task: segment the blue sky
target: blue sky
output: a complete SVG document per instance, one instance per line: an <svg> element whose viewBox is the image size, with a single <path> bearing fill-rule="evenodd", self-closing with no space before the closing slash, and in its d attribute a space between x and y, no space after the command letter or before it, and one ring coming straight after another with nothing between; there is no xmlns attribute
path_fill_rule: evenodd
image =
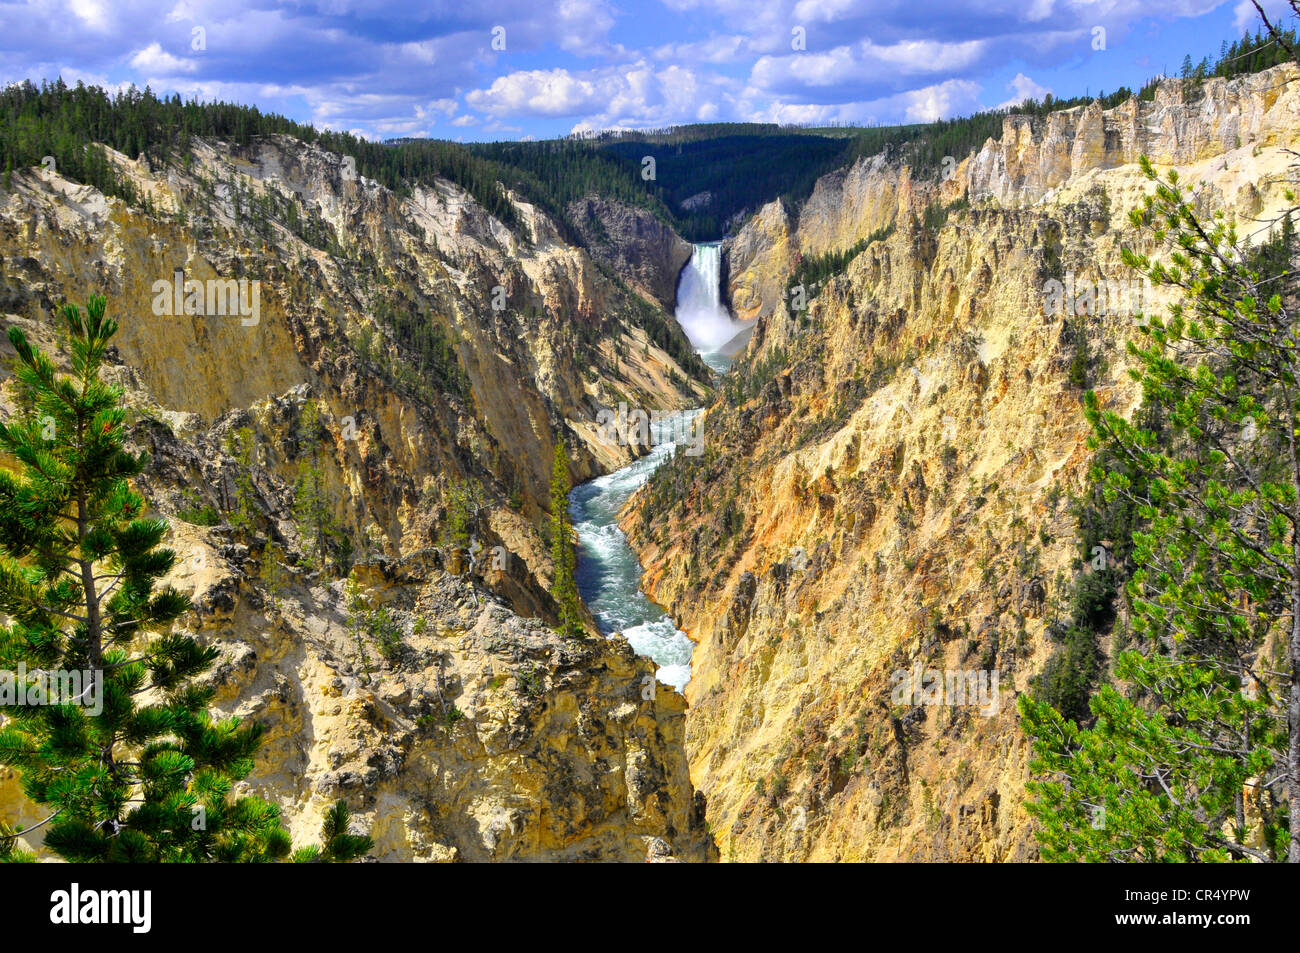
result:
<svg viewBox="0 0 1300 953"><path fill-rule="evenodd" d="M378 138L421 136L469 140L543 138L585 129L642 128L701 121L906 123L960 115L1051 92L1063 97L1137 85L1164 69L1176 74L1185 55L1216 57L1222 40L1258 23L1249 0L972 0L960 4L912 0L490 0L472 5L454 0L402 4L359 0L279 2L272 0L0 0L0 78L7 82L56 78L117 87L134 84L163 92L248 103L318 125Z"/></svg>

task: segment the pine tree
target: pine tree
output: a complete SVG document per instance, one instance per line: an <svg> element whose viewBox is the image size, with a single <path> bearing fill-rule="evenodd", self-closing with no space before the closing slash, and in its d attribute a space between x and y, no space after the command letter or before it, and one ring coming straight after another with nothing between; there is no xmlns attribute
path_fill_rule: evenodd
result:
<svg viewBox="0 0 1300 953"><path fill-rule="evenodd" d="M235 461L234 481L235 485L235 499L227 517L232 527L245 536L252 533L256 526L257 518L256 492L252 479L253 456L255 440L252 428L238 428L228 435L225 444L226 451Z"/></svg>
<svg viewBox="0 0 1300 953"><path fill-rule="evenodd" d="M319 463L320 446L326 435L326 430L322 418L319 404L316 400L307 399L300 410L296 439L301 453L305 452L311 459L313 463Z"/></svg>
<svg viewBox="0 0 1300 953"><path fill-rule="evenodd" d="M297 435L300 457L294 497L294 514L307 548L308 566L324 570L332 562L337 570L346 573L351 567L342 565L351 560L351 539L342 532L334 515L333 502L325 488L323 471L320 462L320 445L326 433L317 401L309 400L303 405Z"/></svg>
<svg viewBox="0 0 1300 953"><path fill-rule="evenodd" d="M1126 249L1125 261L1151 281L1183 292L1166 319L1151 316L1145 344L1129 343L1145 398L1143 418L1130 422L1086 395L1086 412L1098 446L1118 465L1093 468L1106 502L1132 505L1139 521L1132 535L1132 575L1127 590L1135 647L1118 655L1113 672L1129 688L1103 687L1090 701L1093 726L1084 729L1038 699L1020 698L1024 725L1035 746L1029 811L1037 818L1044 857L1053 860L1157 861L1300 860L1300 843L1290 836L1290 819L1300 816L1300 457L1300 398L1293 392L1299 371L1294 342L1296 290L1291 262L1292 229L1283 222L1278 241L1285 251L1250 249L1222 217L1203 221L1173 172L1162 182L1144 156L1141 167L1157 189L1133 215L1133 223L1169 249L1169 264Z"/></svg>
<svg viewBox="0 0 1300 953"><path fill-rule="evenodd" d="M443 531L444 541L446 545L455 550L464 550L470 545L471 533L474 516L472 498L473 494L468 481L464 482L453 480L448 491L447 516Z"/></svg>
<svg viewBox="0 0 1300 953"><path fill-rule="evenodd" d="M320 469L308 460L300 460L294 495L294 516L299 525L307 551L307 563L310 568L324 569L328 564L331 541L336 533L330 498L324 488L323 477Z"/></svg>
<svg viewBox="0 0 1300 953"><path fill-rule="evenodd" d="M7 334L18 355L19 414L0 427L0 448L18 463L14 470L0 469L0 609L10 621L0 629L0 666L8 684L44 692L4 698L0 707L8 721L0 733L0 762L18 769L25 795L51 813L25 832L0 824L0 860L32 859L14 847L16 838L43 827L45 847L69 861L255 861L287 857L291 846L276 806L253 796L227 800L233 785L249 775L264 729L234 719L215 721L206 709L214 690L192 684L217 659L217 650L170 630L175 620L190 608L188 597L156 582L174 566L175 554L160 546L167 523L144 516L146 504L127 482L142 471L148 459L124 449L122 391L99 380L100 363L118 324L105 316L106 299L94 295L83 309L68 305L61 312L68 332L72 376L59 375L49 358L32 348L17 327ZM359 845L339 840L340 850Z"/></svg>
<svg viewBox="0 0 1300 953"><path fill-rule="evenodd" d="M581 602L575 579L576 557L573 528L570 521L568 495L570 488L569 463L564 442L561 438L555 445L550 496L551 515L550 528L554 574L551 595L558 609L560 621L559 630L563 635L580 638L586 634L582 619Z"/></svg>
<svg viewBox="0 0 1300 953"><path fill-rule="evenodd" d="M484 501L481 486L471 479L459 480L453 478L448 487L446 499L446 516L440 531L440 541L446 552L449 566L455 573L469 572L470 567L469 559L475 555L471 551L474 540L474 529Z"/></svg>
<svg viewBox="0 0 1300 953"><path fill-rule="evenodd" d="M264 547L261 556L260 577L267 594L273 601L285 590L286 576L283 564L285 553L279 545L272 541L268 541Z"/></svg>
<svg viewBox="0 0 1300 953"><path fill-rule="evenodd" d="M371 667L362 635L368 624L370 609L369 602L361 590L359 583L354 574L350 574L345 584L344 591L345 605L348 613L347 624L349 633L357 650L363 682L369 683Z"/></svg>
<svg viewBox="0 0 1300 953"><path fill-rule="evenodd" d="M373 849L373 840L367 835L356 835L348 831L350 815L346 802L338 801L327 813L322 825L321 845L309 845L294 852L292 860L297 863L345 863L366 855Z"/></svg>

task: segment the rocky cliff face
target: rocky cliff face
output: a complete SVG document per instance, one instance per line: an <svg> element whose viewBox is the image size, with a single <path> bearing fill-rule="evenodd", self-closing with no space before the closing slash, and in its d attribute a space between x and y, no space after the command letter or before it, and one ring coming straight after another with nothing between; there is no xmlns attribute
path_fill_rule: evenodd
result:
<svg viewBox="0 0 1300 953"><path fill-rule="evenodd" d="M1235 159L1243 147L1283 141L1294 135L1298 108L1284 81L1290 66L1233 79L1211 78L1197 89L1187 89L1181 80L1161 83L1151 103L1132 99L1107 112L1097 103L1054 113L1045 118L1007 117L1000 142L986 144L965 172L965 187L972 201L991 197L1004 204L1030 204L1089 172L1135 163L1144 154L1160 166L1185 165L1221 156Z"/></svg>
<svg viewBox="0 0 1300 953"><path fill-rule="evenodd" d="M1016 723L1015 700L1052 651L1047 631L1071 578L1083 570L1067 500L1083 483L1089 458L1079 376L1107 404L1127 411L1136 404L1122 343L1136 334L1127 295L1100 314L1078 316L1044 306L1049 280L1129 283L1119 250L1134 239L1125 217L1150 187L1133 163L1142 151L1197 183L1200 202L1246 219L1280 209L1300 114L1293 69L1282 68L1231 83L1207 82L1203 98L1183 100L1178 83L1165 83L1154 103L1077 109L1036 122L1008 119L1004 137L959 162L946 181L913 179L909 170L876 158L824 178L798 216L771 204L729 244L732 298L739 313L762 316L737 372L706 411L704 455L666 465L632 503L623 521L647 568L645 585L696 639L686 745L724 860L1019 860L1036 856L1023 801L1028 747ZM811 295L807 312L792 312L782 294L796 256L843 249L891 224L894 229Z"/></svg>
<svg viewBox="0 0 1300 953"><path fill-rule="evenodd" d="M785 280L798 256L814 256L847 248L876 231L920 211L928 203L949 203L963 198L975 203L990 201L1002 206L1029 206L1051 198L1054 191L1100 171L1134 164L1143 153L1159 166L1184 165L1217 157L1236 162L1245 146L1283 141L1300 121L1292 97L1278 80L1279 70L1233 79L1210 79L1194 91L1173 80L1160 85L1152 102L1132 100L1105 112L1098 103L1050 113L1047 117L1009 116L1004 120L1002 135L968 157L951 157L950 171L937 193L883 156L870 157L821 178L797 215L777 202L764 207L725 246L730 268L732 302L739 318L771 314L781 303Z"/></svg>
<svg viewBox="0 0 1300 953"><path fill-rule="evenodd" d="M52 310L102 291L121 326L108 375L123 386L133 414L132 440L154 456L143 489L172 527L177 582L197 603L185 625L222 649L220 710L268 721L273 731L249 785L284 806L295 834L311 835L328 800L344 795L375 834L380 859L627 859L710 856L681 747L683 707L621 641L564 642L531 617L552 618L550 555L541 535L554 439L567 438L577 480L630 460L642 450L596 440L595 414L618 401L663 410L699 403L704 368L679 366L666 352L686 343L660 309L608 276L533 207L516 201L521 228L511 232L450 182L435 181L401 197L358 175L340 157L290 139L274 137L242 148L204 141L163 170L111 154L142 198L132 205L43 170L16 172L12 190L0 194L0 312L49 353L57 352ZM293 515L294 481L304 460L317 467L332 518L355 546L361 592L349 602L338 580L307 567L304 528ZM244 280L244 310L219 314L210 297L190 311L154 286L177 273L209 289ZM472 487L473 562L430 549L442 542L453 485ZM0 811L23 820L30 812L9 776L0 785ZM224 520L243 500L252 509L252 528L238 534ZM321 435L304 438L303 413L309 401L320 410ZM251 438L241 454L230 439L244 432Z"/></svg>
<svg viewBox="0 0 1300 953"><path fill-rule="evenodd" d="M591 196L568 205L569 215L595 259L671 312L676 307L676 289L681 270L692 255L692 246L646 210L596 196Z"/></svg>
<svg viewBox="0 0 1300 953"><path fill-rule="evenodd" d="M680 860L707 860L711 853L700 804L693 800L683 749L685 703L679 694L655 682L653 664L635 655L624 640L566 640L537 620L522 619L494 598L477 598L426 553L368 564L356 573L368 610L385 610L402 636L401 655L386 658L375 649L363 624L359 632L340 581L325 585L291 571L275 596L258 585L257 566L238 547L218 546L208 553L207 566L181 576L195 590L200 632L222 646L223 658L213 677L221 708L272 726L249 785L285 804L294 835L311 839L321 801L344 796L367 822L377 843L375 859L405 861L640 860L665 842Z"/></svg>

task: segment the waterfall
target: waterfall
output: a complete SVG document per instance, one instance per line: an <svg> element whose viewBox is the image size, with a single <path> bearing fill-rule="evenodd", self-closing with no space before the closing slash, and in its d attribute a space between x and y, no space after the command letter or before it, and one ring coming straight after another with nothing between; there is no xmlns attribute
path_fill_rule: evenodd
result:
<svg viewBox="0 0 1300 953"><path fill-rule="evenodd" d="M732 319L721 300L721 248L719 243L694 244L691 259L682 272L678 285L676 317L679 324L697 350L704 355L722 351L725 345L746 329L745 325Z"/></svg>

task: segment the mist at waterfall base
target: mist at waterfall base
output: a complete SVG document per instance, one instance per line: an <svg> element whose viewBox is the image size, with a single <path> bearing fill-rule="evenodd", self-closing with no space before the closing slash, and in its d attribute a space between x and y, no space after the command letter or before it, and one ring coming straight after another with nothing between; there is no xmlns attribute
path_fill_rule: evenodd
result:
<svg viewBox="0 0 1300 953"><path fill-rule="evenodd" d="M721 245L716 243L695 245L691 259L681 274L677 292L676 319L696 349L715 370L726 367L730 359L724 355L724 347L748 327L730 316L721 299Z"/></svg>
<svg viewBox="0 0 1300 953"><path fill-rule="evenodd" d="M577 586L605 635L620 631L637 653L647 656L659 666L656 679L681 691L689 680L693 644L676 626L673 620L640 590L642 570L637 557L617 523L617 515L630 496L670 454L675 444L656 440L651 453L632 464L576 487L570 495L570 514L578 539ZM690 420L699 413L698 409L674 415L664 415L655 437L691 432L677 421L683 416Z"/></svg>

